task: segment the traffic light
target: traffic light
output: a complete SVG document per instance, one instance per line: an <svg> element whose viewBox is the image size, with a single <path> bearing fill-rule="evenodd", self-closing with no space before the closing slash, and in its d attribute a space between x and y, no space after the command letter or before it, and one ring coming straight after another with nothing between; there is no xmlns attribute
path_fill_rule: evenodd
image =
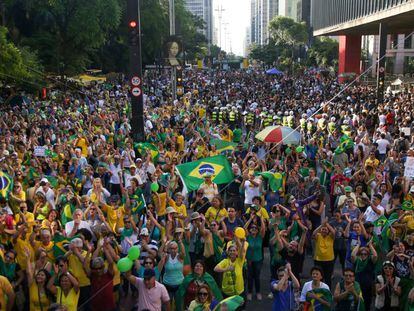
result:
<svg viewBox="0 0 414 311"><path fill-rule="evenodd" d="M136 20L132 20L128 23L129 27L130 39L130 44L131 46L135 46L138 45L139 36L139 32L138 23Z"/></svg>
<svg viewBox="0 0 414 311"><path fill-rule="evenodd" d="M176 83L177 87L182 87L183 85L183 70L181 66L177 66L176 69Z"/></svg>

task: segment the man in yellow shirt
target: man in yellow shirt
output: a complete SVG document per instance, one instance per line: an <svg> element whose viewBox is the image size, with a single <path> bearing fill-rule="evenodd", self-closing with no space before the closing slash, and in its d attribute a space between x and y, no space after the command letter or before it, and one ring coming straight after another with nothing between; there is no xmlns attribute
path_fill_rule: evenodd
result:
<svg viewBox="0 0 414 311"><path fill-rule="evenodd" d="M12 311L15 300L15 294L12 286L7 278L3 276L0 276L0 311Z"/></svg>
<svg viewBox="0 0 414 311"><path fill-rule="evenodd" d="M36 235L35 229L33 232L30 237L30 242L35 252L40 248L44 249L47 254L48 258L48 260L52 263L54 262L55 258L54 259L53 249L54 243L51 239L51 233L49 229L42 229L40 233L40 241L35 241L35 233Z"/></svg>
<svg viewBox="0 0 414 311"><path fill-rule="evenodd" d="M326 218L319 227L314 230L312 237L316 241L315 245L314 260L314 264L322 268L325 282L328 286L331 286L331 278L333 273L334 263L334 248L335 230L328 222L328 218Z"/></svg>

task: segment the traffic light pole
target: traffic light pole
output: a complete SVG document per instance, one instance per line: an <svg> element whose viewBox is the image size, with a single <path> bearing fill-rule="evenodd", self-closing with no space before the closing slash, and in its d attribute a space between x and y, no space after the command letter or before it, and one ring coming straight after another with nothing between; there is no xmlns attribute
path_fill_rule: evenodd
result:
<svg viewBox="0 0 414 311"><path fill-rule="evenodd" d="M170 32L170 36L174 36L175 34L175 0L169 0L169 12ZM175 100L177 99L177 93L176 72L176 68L175 66L171 66L171 83L172 99Z"/></svg>
<svg viewBox="0 0 414 311"><path fill-rule="evenodd" d="M129 29L129 72L128 76L130 85L130 91L129 93L131 101L131 108L132 112L131 123L133 140L136 142L141 142L145 140L144 126L143 105L142 78L141 42L140 8L140 0L127 0L128 27Z"/></svg>
<svg viewBox="0 0 414 311"><path fill-rule="evenodd" d="M379 45L378 58L379 60L377 66L377 104L381 104L382 103L384 99L385 79L385 63L386 59L385 57L386 53L387 33L387 29L385 24L380 22L379 27Z"/></svg>

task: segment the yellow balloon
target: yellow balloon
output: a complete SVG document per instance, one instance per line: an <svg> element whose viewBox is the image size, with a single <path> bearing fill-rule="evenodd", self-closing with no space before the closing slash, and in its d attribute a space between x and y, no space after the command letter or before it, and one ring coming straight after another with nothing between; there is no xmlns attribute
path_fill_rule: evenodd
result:
<svg viewBox="0 0 414 311"><path fill-rule="evenodd" d="M238 227L234 230L236 231L234 232L236 237L240 239L244 239L246 235L245 232L244 228L240 227Z"/></svg>

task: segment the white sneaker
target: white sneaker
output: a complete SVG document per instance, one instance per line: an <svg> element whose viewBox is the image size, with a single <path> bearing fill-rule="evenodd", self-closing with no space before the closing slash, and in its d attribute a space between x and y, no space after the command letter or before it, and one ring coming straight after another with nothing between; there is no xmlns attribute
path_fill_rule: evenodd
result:
<svg viewBox="0 0 414 311"><path fill-rule="evenodd" d="M271 292L266 296L270 299L273 299L273 293Z"/></svg>

